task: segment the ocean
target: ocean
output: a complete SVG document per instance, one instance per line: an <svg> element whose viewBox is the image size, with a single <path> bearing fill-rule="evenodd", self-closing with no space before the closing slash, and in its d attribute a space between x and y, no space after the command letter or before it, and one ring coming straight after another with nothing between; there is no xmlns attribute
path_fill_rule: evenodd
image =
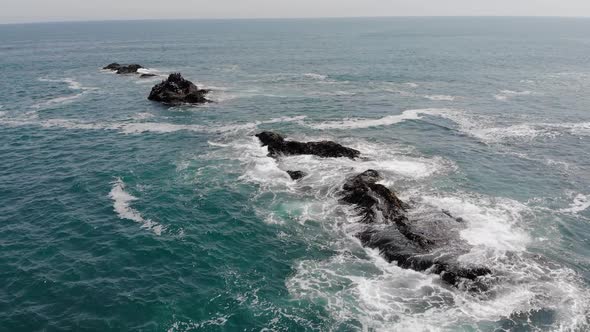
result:
<svg viewBox="0 0 590 332"><path fill-rule="evenodd" d="M0 25L0 331L588 331L590 325L590 18L448 18L138 21ZM360 226L338 199L344 180L369 168L382 172L384 184L417 209L443 209L466 222L460 235L470 246L462 260L487 266L500 278L488 293L475 293L447 285L435 274L404 269L386 262L376 250L363 248L356 236ZM362 159L293 156L271 159L253 134L270 129L298 141L332 140L361 151ZM173 71L211 91L209 104L171 107L146 100L152 86ZM139 63L158 76L118 75L100 69L111 62ZM309 175L295 183L285 170L303 170Z"/></svg>

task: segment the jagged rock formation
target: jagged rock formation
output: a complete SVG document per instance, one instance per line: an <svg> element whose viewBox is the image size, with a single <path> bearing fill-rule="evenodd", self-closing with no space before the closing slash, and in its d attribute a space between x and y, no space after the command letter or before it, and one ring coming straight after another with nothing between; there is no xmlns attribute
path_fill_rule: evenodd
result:
<svg viewBox="0 0 590 332"><path fill-rule="evenodd" d="M378 250L387 261L395 262L399 267L439 274L443 280L452 285L464 287L474 290L481 290L486 287L479 281L482 277L491 274L491 270L485 267L477 266L466 266L456 259L469 251L469 245L459 237L459 231L463 227L462 220L450 217L447 211L423 216L417 220L408 218L409 205L400 200L393 192L384 186L377 183L381 178L380 174L373 170L368 170L347 180L343 187L341 202L355 205L361 222L367 225L366 229L356 235L363 245Z"/></svg>
<svg viewBox="0 0 590 332"><path fill-rule="evenodd" d="M171 105L203 103L211 102L204 97L210 90L200 89L193 83L183 78L180 73L173 73L165 80L153 87L148 98L149 100L156 101Z"/></svg>
<svg viewBox="0 0 590 332"><path fill-rule="evenodd" d="M280 134L266 131L258 134L256 134L263 146L268 146L269 156L276 157L280 155L314 155L325 158L332 157L332 158L345 157L353 159L359 157L360 153L358 150L346 147L331 141L309 142L306 143L293 141L286 141Z"/></svg>

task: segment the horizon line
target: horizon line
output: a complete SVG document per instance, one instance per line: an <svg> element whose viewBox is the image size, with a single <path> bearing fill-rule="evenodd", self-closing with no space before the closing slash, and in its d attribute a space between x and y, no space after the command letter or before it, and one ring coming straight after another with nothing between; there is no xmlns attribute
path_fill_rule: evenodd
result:
<svg viewBox="0 0 590 332"><path fill-rule="evenodd" d="M234 20L238 21L259 20L315 20L338 19L357 19L380 18L384 19L389 18L551 18L574 19L588 19L590 16L567 16L535 15L403 15L395 16L388 15L384 16L352 16L298 17L207 17L183 18L138 18L104 19L78 19L50 20L11 22L0 22L0 25L19 25L42 24L77 23L96 23L119 22L172 21L213 21Z"/></svg>

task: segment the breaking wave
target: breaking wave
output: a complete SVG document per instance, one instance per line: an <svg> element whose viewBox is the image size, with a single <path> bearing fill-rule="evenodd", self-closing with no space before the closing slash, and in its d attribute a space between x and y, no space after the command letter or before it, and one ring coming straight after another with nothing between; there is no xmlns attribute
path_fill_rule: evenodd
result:
<svg viewBox="0 0 590 332"><path fill-rule="evenodd" d="M393 125L408 120L414 120L421 119L424 114L434 115L446 111L446 109L436 109L433 108L429 109L406 110L402 114L385 116L386 117L375 119L365 119L351 118L338 121L334 121L311 124L306 124L310 127L316 129L355 129Z"/></svg>

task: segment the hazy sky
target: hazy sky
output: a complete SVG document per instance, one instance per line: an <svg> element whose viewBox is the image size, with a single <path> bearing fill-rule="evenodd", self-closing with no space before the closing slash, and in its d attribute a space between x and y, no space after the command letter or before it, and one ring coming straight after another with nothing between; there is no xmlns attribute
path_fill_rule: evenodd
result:
<svg viewBox="0 0 590 332"><path fill-rule="evenodd" d="M489 16L590 16L590 0L0 0L0 23L46 21L124 19L193 18L268 18L366 16L462 16L466 15Z"/></svg>

